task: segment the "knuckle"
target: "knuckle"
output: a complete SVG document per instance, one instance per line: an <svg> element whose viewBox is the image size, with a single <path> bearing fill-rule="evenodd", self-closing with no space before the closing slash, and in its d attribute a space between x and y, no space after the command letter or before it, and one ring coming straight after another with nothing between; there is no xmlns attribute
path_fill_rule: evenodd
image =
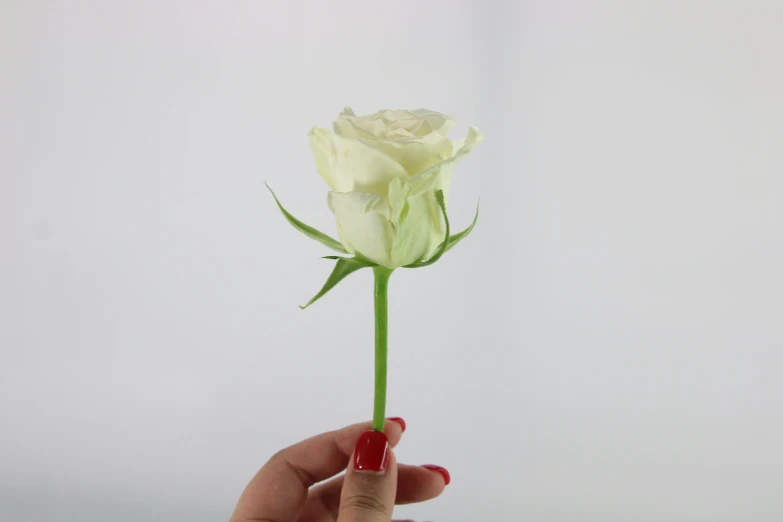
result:
<svg viewBox="0 0 783 522"><path fill-rule="evenodd" d="M286 467L286 460L284 450L280 450L271 456L267 461L264 466L265 468L269 468L277 470L280 470Z"/></svg>
<svg viewBox="0 0 783 522"><path fill-rule="evenodd" d="M274 463L278 462L282 459L284 455L283 455L285 450L279 450L272 455L270 456L268 460L269 463Z"/></svg>
<svg viewBox="0 0 783 522"><path fill-rule="evenodd" d="M369 515L383 515L387 514L388 506L381 500L371 495L361 494L355 494L344 498L340 506L340 511L353 510Z"/></svg>
<svg viewBox="0 0 783 522"><path fill-rule="evenodd" d="M300 483L309 488L312 485L318 482L317 477L302 467L297 465L291 461L286 450L280 450L271 457L267 464L276 468L283 470L291 475L296 477Z"/></svg>

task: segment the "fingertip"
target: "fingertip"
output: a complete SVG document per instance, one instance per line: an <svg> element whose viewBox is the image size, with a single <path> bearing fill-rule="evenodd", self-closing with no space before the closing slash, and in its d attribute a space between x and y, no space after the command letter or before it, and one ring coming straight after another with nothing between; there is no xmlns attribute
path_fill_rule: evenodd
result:
<svg viewBox="0 0 783 522"><path fill-rule="evenodd" d="M443 478L445 482L445 485L449 485L451 481L451 477L450 474L446 468L436 465L426 464L421 466L421 467L440 474Z"/></svg>
<svg viewBox="0 0 783 522"><path fill-rule="evenodd" d="M385 420L396 422L401 428L402 432L406 432L407 425L403 418L399 417L390 417Z"/></svg>
<svg viewBox="0 0 783 522"><path fill-rule="evenodd" d="M388 436L391 446L394 447L399 443L406 428L405 422L400 418L388 418L385 419L383 432Z"/></svg>

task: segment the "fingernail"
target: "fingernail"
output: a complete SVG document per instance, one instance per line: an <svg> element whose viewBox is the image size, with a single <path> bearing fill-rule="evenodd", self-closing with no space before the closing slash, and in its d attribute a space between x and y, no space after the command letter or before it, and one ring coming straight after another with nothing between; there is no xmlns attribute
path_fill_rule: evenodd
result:
<svg viewBox="0 0 783 522"><path fill-rule="evenodd" d="M435 465L431 465L422 465L421 467L440 473L443 477L447 486L450 483L451 479L449 472L444 468L440 466Z"/></svg>
<svg viewBox="0 0 783 522"><path fill-rule="evenodd" d="M405 420L400 417L389 417L388 420L398 423L401 427L403 432L405 432L407 426Z"/></svg>
<svg viewBox="0 0 783 522"><path fill-rule="evenodd" d="M388 460L389 444L387 436L382 432L370 430L363 433L358 439L354 454L354 469L358 471L379 472L385 471L387 466Z"/></svg>

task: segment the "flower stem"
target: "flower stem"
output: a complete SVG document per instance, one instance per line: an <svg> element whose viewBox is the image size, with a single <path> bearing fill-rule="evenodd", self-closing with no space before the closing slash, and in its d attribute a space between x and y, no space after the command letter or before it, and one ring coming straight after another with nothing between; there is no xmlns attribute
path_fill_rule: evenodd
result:
<svg viewBox="0 0 783 522"><path fill-rule="evenodd" d="M374 408L372 428L377 431L383 431L385 419L387 376L388 306L387 292L389 279L394 270L381 266L373 266L374 278L375 339L375 381Z"/></svg>

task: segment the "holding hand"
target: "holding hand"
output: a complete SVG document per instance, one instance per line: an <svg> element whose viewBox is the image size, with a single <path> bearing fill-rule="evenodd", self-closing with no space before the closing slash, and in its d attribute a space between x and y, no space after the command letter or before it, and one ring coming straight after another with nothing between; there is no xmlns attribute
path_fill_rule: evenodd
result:
<svg viewBox="0 0 783 522"><path fill-rule="evenodd" d="M405 504L425 501L439 496L450 481L449 472L438 466L416 466L397 464L392 448L398 443L405 429L405 422L397 417L385 421L384 432L372 431L370 423L361 423L313 437L289 447L275 454L256 475L243 492L230 522L390 522L394 504ZM331 478L345 470L345 476Z"/></svg>

